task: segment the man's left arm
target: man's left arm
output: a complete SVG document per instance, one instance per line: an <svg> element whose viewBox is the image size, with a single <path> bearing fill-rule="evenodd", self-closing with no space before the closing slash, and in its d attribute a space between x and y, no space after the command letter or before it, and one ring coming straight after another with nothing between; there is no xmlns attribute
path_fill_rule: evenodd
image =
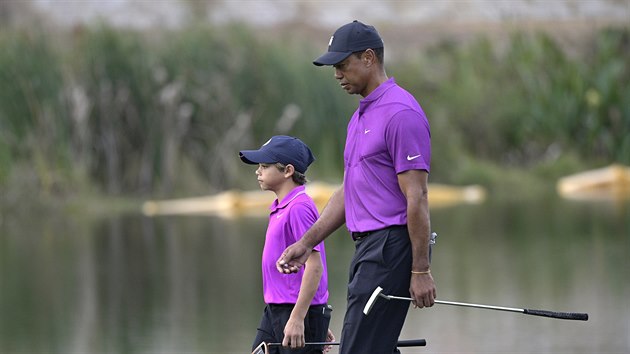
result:
<svg viewBox="0 0 630 354"><path fill-rule="evenodd" d="M421 308L433 306L436 295L436 289L433 278L430 272L429 254L430 222L428 200L428 172L424 170L408 170L398 174L398 180L401 190L405 196L407 201L407 223L412 249L412 266L411 271L410 294L413 301L414 305Z"/></svg>

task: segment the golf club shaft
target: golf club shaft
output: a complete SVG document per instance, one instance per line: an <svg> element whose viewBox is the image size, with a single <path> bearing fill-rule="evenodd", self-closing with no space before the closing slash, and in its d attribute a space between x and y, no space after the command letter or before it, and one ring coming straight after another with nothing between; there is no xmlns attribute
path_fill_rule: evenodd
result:
<svg viewBox="0 0 630 354"><path fill-rule="evenodd" d="M426 346L426 340L424 339L416 339L412 340L400 340L397 342L397 346L400 347ZM308 342L304 344L306 345L304 346L314 345L338 345L341 343L339 342ZM267 343L267 346L280 346L283 344L281 343Z"/></svg>
<svg viewBox="0 0 630 354"><path fill-rule="evenodd" d="M561 319L588 321L588 314L584 313L576 313L556 312L543 310L525 309L514 308L497 306L477 304L457 302L451 301L435 300L435 303L439 304L486 309L513 312L545 317ZM405 300L412 301L412 299L408 297L401 297L383 294L382 296L389 299Z"/></svg>
<svg viewBox="0 0 630 354"><path fill-rule="evenodd" d="M455 302L451 301L435 300L435 304L451 305L456 306L469 307L489 309L521 313L525 310L522 309L505 307L485 305L468 303ZM385 295L387 298L394 299L412 301L412 299L408 297L402 297L390 295Z"/></svg>

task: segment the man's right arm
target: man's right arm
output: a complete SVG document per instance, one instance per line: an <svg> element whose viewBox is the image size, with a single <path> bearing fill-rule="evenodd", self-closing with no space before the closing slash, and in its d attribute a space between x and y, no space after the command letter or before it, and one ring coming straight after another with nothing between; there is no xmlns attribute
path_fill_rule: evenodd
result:
<svg viewBox="0 0 630 354"><path fill-rule="evenodd" d="M320 217L303 236L299 241L288 247L285 250L276 263L277 268L279 272L288 274L297 272L305 263L313 249L317 245L345 223L345 211L344 188L343 184L340 188L334 192L322 212Z"/></svg>

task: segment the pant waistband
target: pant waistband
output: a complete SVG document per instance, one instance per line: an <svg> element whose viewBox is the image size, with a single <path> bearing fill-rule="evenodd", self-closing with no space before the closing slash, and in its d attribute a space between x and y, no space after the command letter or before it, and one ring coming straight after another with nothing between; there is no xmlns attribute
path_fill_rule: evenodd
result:
<svg viewBox="0 0 630 354"><path fill-rule="evenodd" d="M394 225L392 226L391 226L380 229L368 231L358 232L351 232L352 239L355 241L358 241L367 237L375 233L387 230L403 228L407 228L407 225Z"/></svg>
<svg viewBox="0 0 630 354"><path fill-rule="evenodd" d="M292 303L269 303L271 304L266 304L271 308L292 308L296 305ZM330 305L329 306L326 302L325 304L311 305L310 304L309 308L326 307L329 307Z"/></svg>

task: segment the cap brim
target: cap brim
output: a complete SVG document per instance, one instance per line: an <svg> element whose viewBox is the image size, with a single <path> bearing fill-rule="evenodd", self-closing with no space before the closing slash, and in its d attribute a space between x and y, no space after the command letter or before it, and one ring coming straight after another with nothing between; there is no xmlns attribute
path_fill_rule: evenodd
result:
<svg viewBox="0 0 630 354"><path fill-rule="evenodd" d="M239 156L243 162L248 164L269 163L276 163L275 158L267 153L263 151L259 150L244 150L239 152Z"/></svg>
<svg viewBox="0 0 630 354"><path fill-rule="evenodd" d="M327 52L312 62L314 65L318 66L331 65L335 65L339 63L344 60L352 54L352 52Z"/></svg>

